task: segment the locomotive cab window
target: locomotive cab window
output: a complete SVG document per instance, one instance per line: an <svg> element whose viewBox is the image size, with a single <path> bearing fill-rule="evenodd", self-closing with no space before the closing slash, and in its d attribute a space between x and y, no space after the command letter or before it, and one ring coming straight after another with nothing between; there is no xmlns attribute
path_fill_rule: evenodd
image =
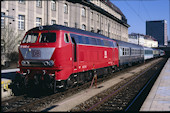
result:
<svg viewBox="0 0 170 113"><path fill-rule="evenodd" d="M65 34L64 37L65 42L68 43L69 43L69 39L68 34Z"/></svg>
<svg viewBox="0 0 170 113"><path fill-rule="evenodd" d="M23 43L35 43L36 42L38 37L38 33L28 33L24 38L22 42Z"/></svg>
<svg viewBox="0 0 170 113"><path fill-rule="evenodd" d="M41 34L39 42L42 43L51 43L56 41L56 33L41 33Z"/></svg>

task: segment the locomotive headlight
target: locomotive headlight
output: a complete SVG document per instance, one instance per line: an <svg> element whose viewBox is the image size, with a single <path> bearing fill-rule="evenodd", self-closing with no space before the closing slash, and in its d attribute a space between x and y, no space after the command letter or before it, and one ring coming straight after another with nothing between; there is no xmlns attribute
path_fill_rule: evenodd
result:
<svg viewBox="0 0 170 113"><path fill-rule="evenodd" d="M30 64L30 62L28 61L23 61L25 60L21 61L22 66L25 66Z"/></svg>
<svg viewBox="0 0 170 113"><path fill-rule="evenodd" d="M49 66L53 66L54 65L54 61L52 60L49 61Z"/></svg>
<svg viewBox="0 0 170 113"><path fill-rule="evenodd" d="M43 62L44 66L53 66L54 65L54 61L50 60L51 61L45 61Z"/></svg>
<svg viewBox="0 0 170 113"><path fill-rule="evenodd" d="M49 62L47 61L46 60L43 64L45 65L43 66L48 66Z"/></svg>
<svg viewBox="0 0 170 113"><path fill-rule="evenodd" d="M24 62L27 64L30 64L30 62L28 61Z"/></svg>
<svg viewBox="0 0 170 113"><path fill-rule="evenodd" d="M24 65L27 63L24 61L22 61L21 64Z"/></svg>

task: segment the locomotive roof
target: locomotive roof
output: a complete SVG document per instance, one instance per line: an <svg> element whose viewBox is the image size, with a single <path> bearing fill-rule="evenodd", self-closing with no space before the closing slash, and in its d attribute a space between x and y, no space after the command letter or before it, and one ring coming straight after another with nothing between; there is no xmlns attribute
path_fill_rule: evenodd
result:
<svg viewBox="0 0 170 113"><path fill-rule="evenodd" d="M27 32L34 31L49 30L62 30L69 31L73 32L87 35L94 36L106 39L108 39L113 40L110 38L100 34L87 31L86 31L79 29L68 27L60 25L55 24L53 25L49 25L37 27L31 29Z"/></svg>

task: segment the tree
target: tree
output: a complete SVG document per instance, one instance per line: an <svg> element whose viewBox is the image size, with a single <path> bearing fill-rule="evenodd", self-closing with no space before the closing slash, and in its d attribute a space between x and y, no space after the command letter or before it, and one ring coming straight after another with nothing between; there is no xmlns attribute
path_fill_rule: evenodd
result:
<svg viewBox="0 0 170 113"><path fill-rule="evenodd" d="M17 62L18 58L17 57L18 50L18 46L23 35L23 32L19 33L12 27L11 28L8 24L8 26L4 26L6 27L2 29L1 27L1 65L5 65L5 62L10 61Z"/></svg>

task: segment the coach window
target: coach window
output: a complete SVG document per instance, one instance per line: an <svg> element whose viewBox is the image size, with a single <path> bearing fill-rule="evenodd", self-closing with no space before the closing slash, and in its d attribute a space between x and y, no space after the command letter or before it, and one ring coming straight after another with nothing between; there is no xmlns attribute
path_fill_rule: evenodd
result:
<svg viewBox="0 0 170 113"><path fill-rule="evenodd" d="M130 55L130 50L131 49L127 48L127 55Z"/></svg>
<svg viewBox="0 0 170 113"><path fill-rule="evenodd" d="M69 43L69 38L67 33L65 33L64 38L65 43Z"/></svg>
<svg viewBox="0 0 170 113"><path fill-rule="evenodd" d="M123 57L125 54L125 48L123 48Z"/></svg>

